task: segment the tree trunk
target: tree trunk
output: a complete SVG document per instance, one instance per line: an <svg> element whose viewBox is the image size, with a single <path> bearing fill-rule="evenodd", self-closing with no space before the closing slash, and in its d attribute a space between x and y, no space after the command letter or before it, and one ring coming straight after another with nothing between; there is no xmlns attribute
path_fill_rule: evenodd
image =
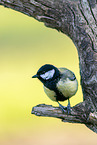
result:
<svg viewBox="0 0 97 145"><path fill-rule="evenodd" d="M48 27L56 29L69 36L72 40L76 46L78 51L79 57L79 63L81 79L81 82L83 94L83 102L76 105L76 106L72 107L71 114L69 115L66 114L68 113L62 114L60 108L50 106L42 104L32 108L32 113L39 116L47 116L59 118L63 120L64 122L83 123L89 128L95 132L97 133L97 0L44 0L0 0L0 5L2 5L6 7L14 9L27 15L33 17L39 21L42 21Z"/></svg>

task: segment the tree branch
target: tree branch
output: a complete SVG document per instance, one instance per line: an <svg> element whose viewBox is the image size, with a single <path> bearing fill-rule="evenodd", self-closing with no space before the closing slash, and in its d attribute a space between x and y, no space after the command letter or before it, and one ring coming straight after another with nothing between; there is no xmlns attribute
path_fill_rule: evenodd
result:
<svg viewBox="0 0 97 145"><path fill-rule="evenodd" d="M68 113L65 113L63 114L59 107L54 107L51 105L40 104L32 108L32 112L30 113L37 115L35 116L51 117L57 118L62 120L64 122L75 123L79 123L84 124L89 128L96 133L97 133L97 112L95 112L87 114L87 110L85 110L85 101L81 103L80 103L75 106L71 108L71 112L68 116Z"/></svg>
<svg viewBox="0 0 97 145"><path fill-rule="evenodd" d="M76 112L74 108L71 108L71 113L70 114L66 113L63 113L60 109L59 107L54 107L51 105L39 104L41 105L38 105L32 108L32 112L30 113L37 115L35 116L40 116L53 117L58 118L65 122L76 123L81 123L85 124L87 122L84 116L82 115L84 114L79 115L78 109ZM80 105L79 103L78 106L76 106L77 109L79 105ZM79 111L83 112L85 111L81 110Z"/></svg>
<svg viewBox="0 0 97 145"><path fill-rule="evenodd" d="M65 120L63 121L74 122L83 123L95 132L97 132L96 120L96 116L95 112L97 112L97 1L95 0L73 0L75 1L69 0L17 0L0 0L0 5L2 5L6 7L14 9L27 15L33 17L39 21L42 21L48 27L53 28L69 36L72 40L76 46L78 51L79 57L79 61L81 80L82 91L83 91L84 102L81 103L73 107L72 110L71 115L67 115L62 114L58 108L55 108L51 106L45 105L41 105L34 107L32 113L38 114L46 116L50 116L59 118Z"/></svg>
<svg viewBox="0 0 97 145"><path fill-rule="evenodd" d="M78 123L85 124L87 126L92 126L90 125L95 126L93 125L97 126L97 112L95 112L87 114L87 111L85 109L85 102L82 102L71 108L71 112L69 115L67 112L65 113L62 112L59 107L54 107L51 105L40 104L32 108L32 112L31 113L36 115L37 116L53 117L56 118L60 119L64 122L74 123ZM95 128L95 132L97 133L97 131ZM79 109L80 108L82 109Z"/></svg>

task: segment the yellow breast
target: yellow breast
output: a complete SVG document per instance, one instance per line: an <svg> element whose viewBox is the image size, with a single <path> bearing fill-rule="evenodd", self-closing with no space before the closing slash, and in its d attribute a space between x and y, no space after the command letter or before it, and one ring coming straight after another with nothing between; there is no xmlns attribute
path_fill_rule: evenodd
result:
<svg viewBox="0 0 97 145"><path fill-rule="evenodd" d="M75 94L77 91L78 87L78 83L76 79L73 81L71 81L68 77L66 80L60 79L60 80L57 85L58 90L66 97L72 97L74 94L75 96Z"/></svg>
<svg viewBox="0 0 97 145"><path fill-rule="evenodd" d="M43 85L44 91L49 98L54 101L56 101L56 93L53 91L49 89L44 86Z"/></svg>

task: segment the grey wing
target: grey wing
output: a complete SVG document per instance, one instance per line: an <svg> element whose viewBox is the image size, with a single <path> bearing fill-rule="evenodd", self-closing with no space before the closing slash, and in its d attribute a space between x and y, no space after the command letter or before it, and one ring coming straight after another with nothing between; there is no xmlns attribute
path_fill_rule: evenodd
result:
<svg viewBox="0 0 97 145"><path fill-rule="evenodd" d="M74 81L76 79L75 74L71 71L65 68L59 68L60 73L61 71L62 77L66 80L68 78L72 81Z"/></svg>

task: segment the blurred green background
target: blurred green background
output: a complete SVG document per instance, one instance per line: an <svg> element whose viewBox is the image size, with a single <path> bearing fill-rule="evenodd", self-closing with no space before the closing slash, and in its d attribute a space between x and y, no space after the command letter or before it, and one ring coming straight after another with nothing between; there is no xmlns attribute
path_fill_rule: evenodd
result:
<svg viewBox="0 0 97 145"><path fill-rule="evenodd" d="M40 23L34 19L18 12L0 6L0 144L5 145L33 145L31 144L40 145L60 145L58 144L65 145L97 145L97 139L96 134L83 125L79 124L62 123L60 120L52 118L38 117L31 115L31 110L33 106L43 103L58 106L56 102L51 101L44 93L42 84L36 79L31 78L43 64L49 63L54 65L58 67L66 67L74 72L79 82L79 87L78 91L75 96L71 98L71 104L72 106L82 101L83 99L80 84L79 66L77 50L71 40L65 35L53 29L46 28L43 23ZM61 104L67 105L67 100Z"/></svg>

